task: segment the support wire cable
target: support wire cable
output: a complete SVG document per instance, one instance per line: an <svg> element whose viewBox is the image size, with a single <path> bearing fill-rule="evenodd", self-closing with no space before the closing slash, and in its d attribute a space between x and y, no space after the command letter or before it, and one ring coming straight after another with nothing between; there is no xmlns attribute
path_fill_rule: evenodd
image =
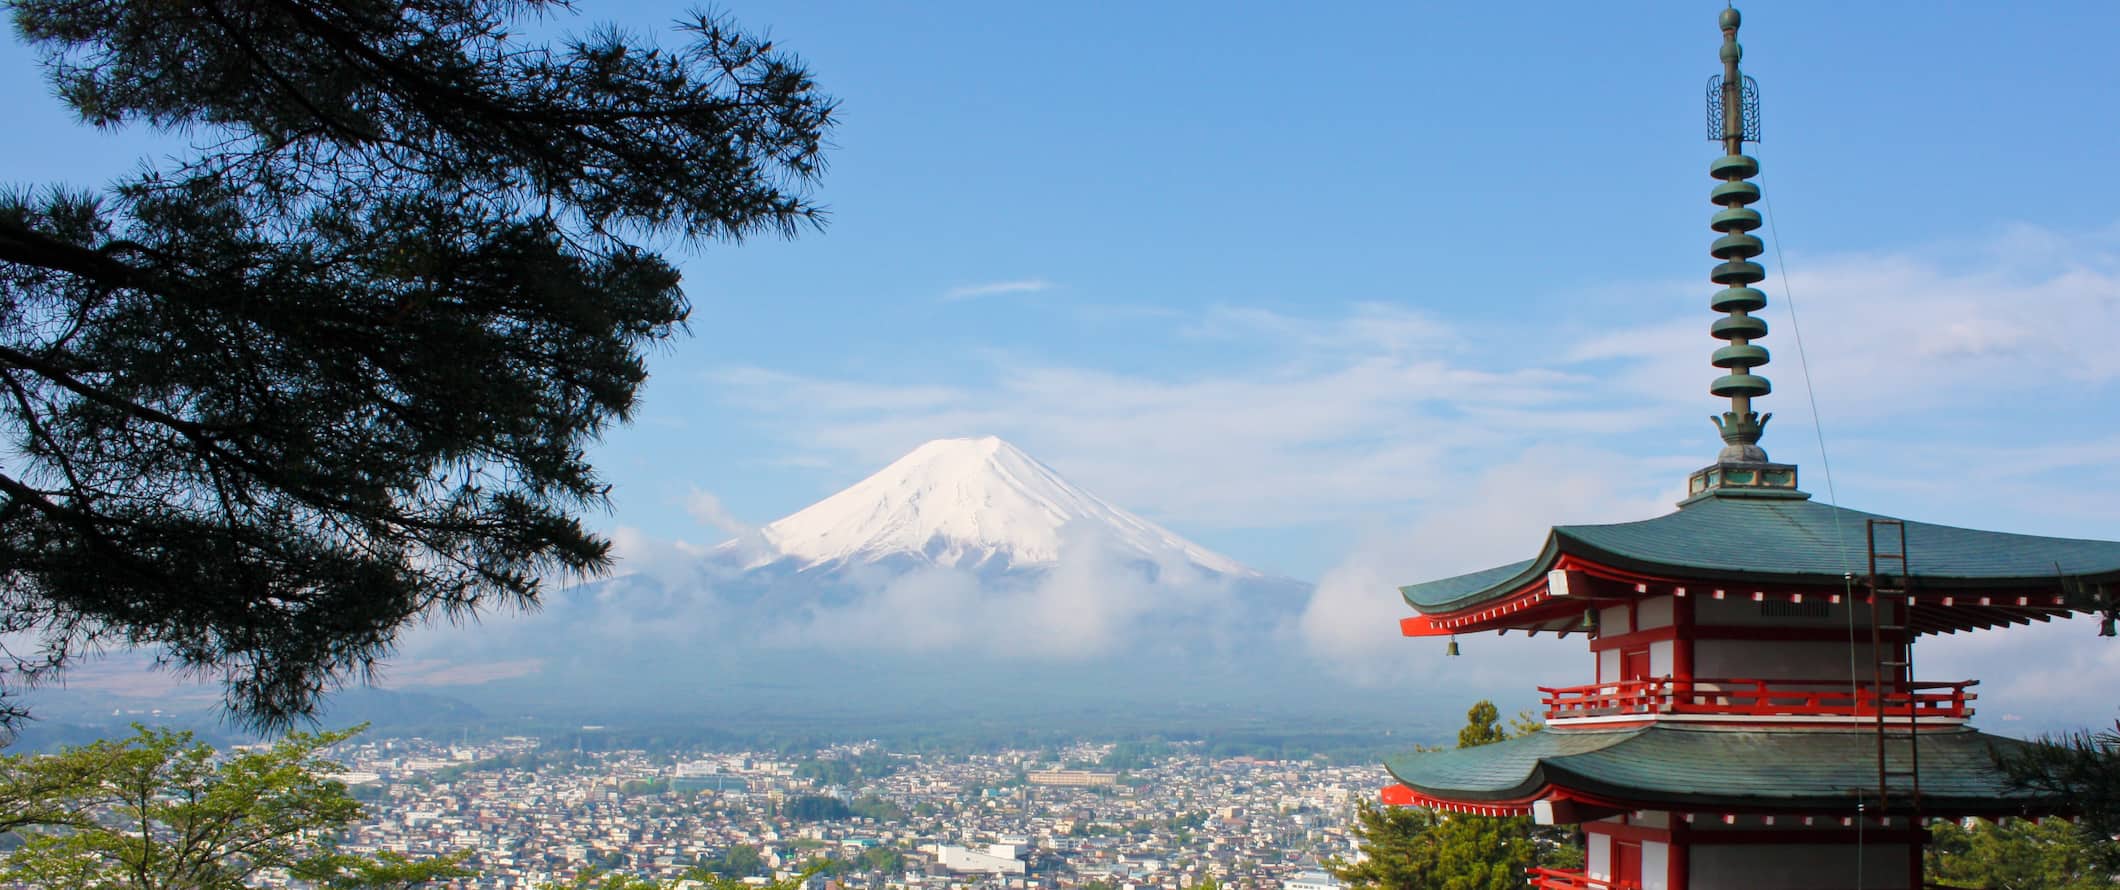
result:
<svg viewBox="0 0 2120 890"><path fill-rule="evenodd" d="M1797 351L1825 483L1827 504L1832 508L1837 552L1843 571L1843 597L1848 637L1847 647L1851 702L1860 705L1860 687L1854 602L1853 574L1826 442L1823 419L1819 409L1813 375L1810 367L1776 221L1778 217L1762 164L1760 178L1763 203L1778 276L1781 281L1783 301L1788 308L1792 336ZM1858 799L1856 820L1856 890L1865 888L1864 835L1867 821L1864 804ZM1882 707L1881 692L1877 706Z"/></svg>

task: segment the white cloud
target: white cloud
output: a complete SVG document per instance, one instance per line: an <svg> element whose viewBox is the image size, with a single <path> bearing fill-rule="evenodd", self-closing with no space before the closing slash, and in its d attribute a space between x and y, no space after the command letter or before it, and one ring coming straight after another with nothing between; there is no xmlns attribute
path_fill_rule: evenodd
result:
<svg viewBox="0 0 2120 890"><path fill-rule="evenodd" d="M1986 404L2056 387L2095 387L2120 378L2120 351L2110 347L2111 331L2120 330L2120 227L2074 236L2029 226L2013 226L1982 242L1893 250L1814 255L1792 253L1787 278L1777 274L1759 286L1769 294L1771 364L1759 371L1777 383L1774 410L1807 415L1791 303L1799 314L1814 387L1829 422L1852 423L1949 407L1977 412ZM1652 320L1587 338L1567 351L1570 361L1619 360L1626 368L1616 380L1641 397L1694 404L1717 371L1706 364L1714 343L1704 335L1713 316L1703 310L1697 318ZM1668 294L1704 295L1709 288L1674 281L1658 288Z"/></svg>
<svg viewBox="0 0 2120 890"><path fill-rule="evenodd" d="M2120 674L2120 641L2099 637L2095 618L2082 618L1964 634L1923 638L1916 646L1919 675L1925 679L1943 681L1979 679L1977 718L1988 730L2016 736L2055 731L2109 726L2120 713L2120 695L2113 692ZM2018 717L2007 726L1994 725L2005 713Z"/></svg>
<svg viewBox="0 0 2120 890"><path fill-rule="evenodd" d="M761 529L734 516L715 494L694 486L689 491L684 501L686 512L697 522L728 535L729 545L735 548L743 561L764 557L773 553L770 543Z"/></svg>
<svg viewBox="0 0 2120 890"><path fill-rule="evenodd" d="M1455 505L1407 524L1368 532L1346 560L1323 575L1297 627L1308 652L1358 679L1377 680L1380 665L1398 661L1401 651L1424 643L1399 637L1397 621L1411 612L1395 593L1401 585L1453 576L1525 559L1539 551L1552 525L1623 521L1652 516L1680 497L1678 486L1628 489L1622 481L1644 476L1632 459L1591 450L1564 450L1548 446L1521 452L1469 479L1455 481L1434 499ZM1541 664L1582 657L1578 647L1560 644L1548 652L1518 653Z"/></svg>
<svg viewBox="0 0 2120 890"><path fill-rule="evenodd" d="M950 301L957 301L989 296L1019 293L1033 293L1045 291L1054 286L1051 282L1041 279L1024 279L959 286L944 292L943 299Z"/></svg>
<svg viewBox="0 0 2120 890"><path fill-rule="evenodd" d="M1709 322L1703 284L1676 280L1634 288L1637 308L1555 313L1535 325L1472 326L1426 310L1372 301L1301 316L1249 307L1217 307L1186 318L1141 317L1179 345L1216 347L1218 360L1182 372L1076 364L982 352L977 371L898 383L749 368L724 374L725 396L785 436L793 449L854 475L935 436L976 429L1010 438L1089 489L1166 522L1268 528L1314 523L1375 529L1329 572L1290 634L1355 674L1470 686L1511 675L1510 660L1553 665L1585 656L1576 646L1513 636L1466 641L1466 657L1435 665L1425 642L1395 638L1396 586L1532 556L1550 524L1647 518L1669 509L1685 473L1713 456ZM1766 444L1778 458L1803 463L1807 489L1826 493L1788 307L1794 292L1840 490L1855 507L1960 524L2085 537L2120 538L2107 493L2120 481L2120 428L2113 419L2120 368L2120 226L2083 235L2019 225L1967 243L1829 254L1790 253L1790 277L1769 279L1773 395L1760 406L1780 414ZM2008 671L2011 708L2032 715L2085 687L2120 680L2120 651L2068 642L2056 671ZM2018 654L2064 630L2023 629L1988 635ZM967 618L936 632L967 646L981 621ZM1103 613L1091 610L1074 617L1094 631ZM1696 306L1696 315L1673 319L1670 306Z"/></svg>
<svg viewBox="0 0 2120 890"><path fill-rule="evenodd" d="M1158 372L1050 362L977 350L979 369L945 378L892 383L755 368L726 370L718 395L770 424L804 459L830 461L849 474L887 462L923 440L964 430L989 431L1013 440L1091 489L1167 522L1255 527L1348 520L1371 513L1455 512L1441 480L1473 476L1527 447L1588 448L1641 456L1628 486L1667 482L1719 448L1704 417L1718 408L1704 390L1713 375L1702 284L1675 281L1641 287L1636 318L1556 316L1536 325L1466 326L1425 309L1371 301L1308 316L1228 305L1164 323L1173 341L1226 342L1212 371ZM1785 290L1800 297L1813 373L1839 470L1886 477L1896 459L1878 450L1874 468L1864 459L1863 440L1906 442L1921 425L2009 410L2043 399L2077 409L2103 399L2120 372L2120 353L2106 342L2120 326L2120 227L2080 236L2019 225L1976 243L1810 256L1793 251L1790 281L1769 280L1773 394L1760 407L1780 414L1767 443L1777 457L1803 462L1814 486L1820 479ZM2056 415L2051 444L2104 442L2114 429L2107 415ZM1674 305L1698 306L1697 317L1671 319ZM1998 438L1967 437L1958 444L2004 447ZM2070 486L2048 484L2045 490L2065 500Z"/></svg>
<svg viewBox="0 0 2120 890"><path fill-rule="evenodd" d="M992 578L970 569L929 567L898 575L879 575L865 584L858 576L851 596L810 599L763 632L765 643L787 647L824 646L899 654L966 653L1009 660L1078 661L1156 645L1161 638L1182 637L1187 644L1213 634L1171 634L1171 622L1180 620L1197 629L1219 621L1214 607L1228 601L1226 585L1181 565L1158 566L1154 580L1093 527L1073 522L1062 527L1058 563L1033 580Z"/></svg>

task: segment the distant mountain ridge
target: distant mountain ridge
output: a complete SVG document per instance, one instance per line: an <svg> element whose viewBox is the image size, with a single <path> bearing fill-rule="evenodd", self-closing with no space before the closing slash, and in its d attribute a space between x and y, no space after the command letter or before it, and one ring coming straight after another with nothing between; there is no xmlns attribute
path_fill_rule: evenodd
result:
<svg viewBox="0 0 2120 890"><path fill-rule="evenodd" d="M866 479L761 529L762 542L731 542L718 549L722 555L744 552L749 569L788 561L799 571L901 563L992 571L1049 567L1061 562L1064 541L1094 538L1119 558L1231 578L1260 578L1262 574L1079 488L1019 448L997 437L936 439L923 444Z"/></svg>

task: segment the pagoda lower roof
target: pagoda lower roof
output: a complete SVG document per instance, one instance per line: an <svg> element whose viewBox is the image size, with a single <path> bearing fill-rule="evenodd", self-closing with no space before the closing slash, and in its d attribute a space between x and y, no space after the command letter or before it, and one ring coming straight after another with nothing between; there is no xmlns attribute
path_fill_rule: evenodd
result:
<svg viewBox="0 0 2120 890"><path fill-rule="evenodd" d="M1875 798L1878 785L1878 737L1874 730L1765 729L1655 725L1617 730L1546 730L1479 747L1405 754L1385 761L1394 778L1423 797L1460 805L1521 805L1557 794L1600 799L1624 808L1741 812L1842 814L1853 812L1859 800ZM2019 751L2028 743L1963 728L1921 732L1918 750L1922 809L1935 816L2045 815L2066 810L2063 800L2011 788L1997 767L1993 753ZM1888 750L1889 769L1904 770L1904 742L1893 741ZM1895 779L1895 796L1905 780Z"/></svg>
<svg viewBox="0 0 2120 890"><path fill-rule="evenodd" d="M1539 581L1566 556L1651 576L1677 579L1839 587L1848 572L1859 578L1868 571L1867 520L1888 517L1797 498L1721 494L1695 498L1673 513L1640 522L1554 527L1538 557L1473 573L1401 587L1402 598L1423 614L1452 613L1482 607ZM1910 588L1940 590L2035 589L2059 591L2065 582L2102 583L2120 579L2120 542L2059 538L1978 530L1904 520Z"/></svg>

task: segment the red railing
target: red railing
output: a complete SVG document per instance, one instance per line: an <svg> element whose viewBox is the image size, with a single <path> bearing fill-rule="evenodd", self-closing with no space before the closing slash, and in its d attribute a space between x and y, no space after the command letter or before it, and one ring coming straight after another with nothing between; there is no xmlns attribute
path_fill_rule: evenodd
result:
<svg viewBox="0 0 2120 890"><path fill-rule="evenodd" d="M1969 703L1978 697L1966 691L1978 681L1940 682L1911 682L1878 687L1867 682L1851 688L1845 681L1712 678L1677 679L1656 678L1568 687L1540 687L1547 720L1586 717L1676 714L1752 716L1876 716L1881 708L1888 717L1966 719L1974 712Z"/></svg>
<svg viewBox="0 0 2120 890"><path fill-rule="evenodd" d="M1631 880L1610 880L1594 879L1583 873L1562 871L1536 867L1527 870L1531 877L1530 886L1539 890L1640 890L1640 884Z"/></svg>

